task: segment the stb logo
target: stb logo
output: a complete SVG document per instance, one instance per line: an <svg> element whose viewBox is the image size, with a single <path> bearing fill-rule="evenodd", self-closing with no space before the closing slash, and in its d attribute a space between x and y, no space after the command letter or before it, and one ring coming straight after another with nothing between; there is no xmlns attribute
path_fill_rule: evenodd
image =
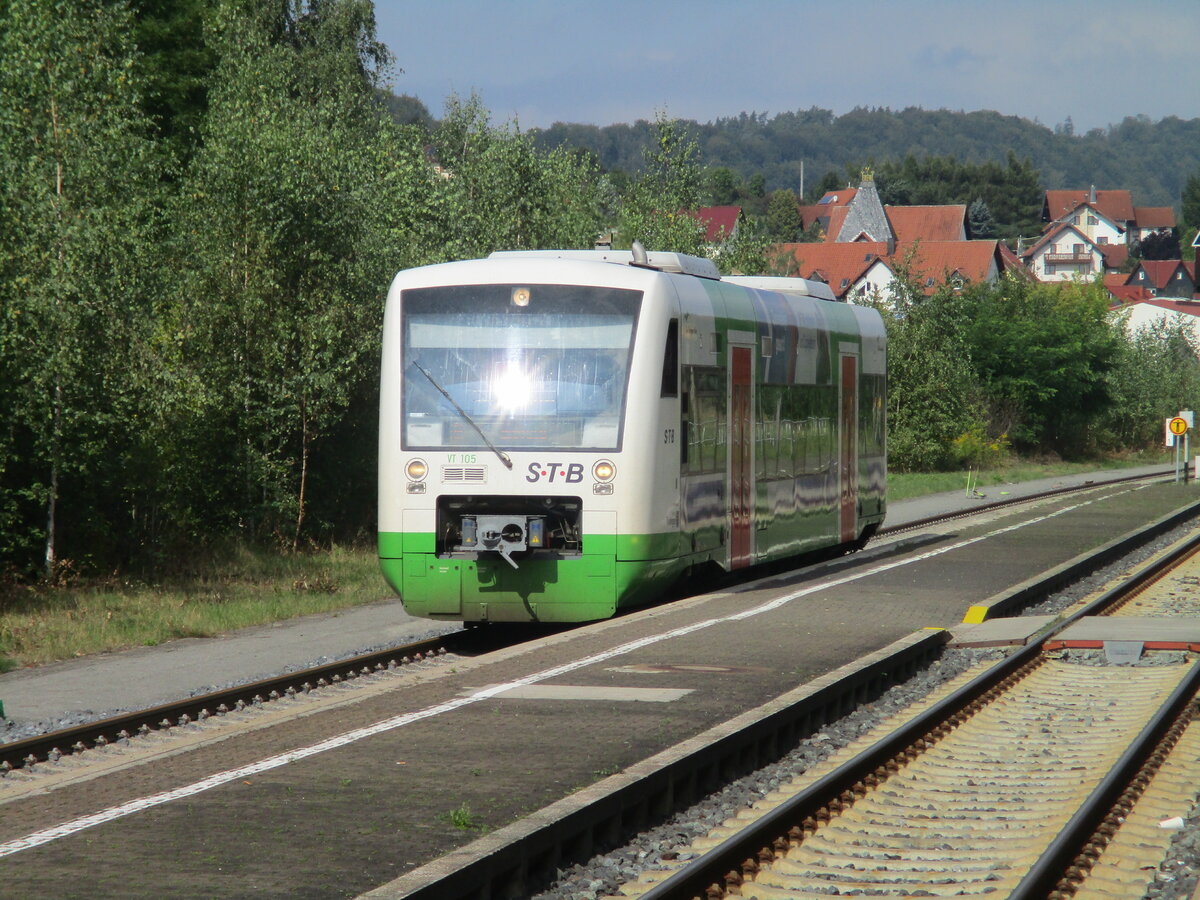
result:
<svg viewBox="0 0 1200 900"><path fill-rule="evenodd" d="M573 463L566 465L556 462L549 462L544 464L537 462L531 462L528 467L527 483L538 483L542 478L552 483L556 481L568 483L578 483L582 481L584 468L581 463Z"/></svg>

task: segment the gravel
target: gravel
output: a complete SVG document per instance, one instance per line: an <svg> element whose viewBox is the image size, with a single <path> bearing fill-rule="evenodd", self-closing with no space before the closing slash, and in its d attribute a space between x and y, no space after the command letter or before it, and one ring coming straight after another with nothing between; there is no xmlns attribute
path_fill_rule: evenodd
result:
<svg viewBox="0 0 1200 900"><path fill-rule="evenodd" d="M624 882L635 880L642 871L658 867L666 859L688 859L691 842L822 760L968 668L1005 655L1005 650L948 649L924 670L802 742L780 760L734 782L671 817L667 821L636 836L627 844L560 871L556 880L531 900L594 900L617 893ZM1189 900L1200 876L1200 809L1175 836L1169 856L1145 896L1148 900ZM1021 615L1055 615L1070 607L1123 572L1193 531L1185 524L1088 577L1061 589L1045 600L1021 611ZM1068 650L1062 656L1069 662L1085 665L1106 665L1103 650ZM1175 665L1190 657L1183 653L1157 653L1143 657L1136 665Z"/></svg>

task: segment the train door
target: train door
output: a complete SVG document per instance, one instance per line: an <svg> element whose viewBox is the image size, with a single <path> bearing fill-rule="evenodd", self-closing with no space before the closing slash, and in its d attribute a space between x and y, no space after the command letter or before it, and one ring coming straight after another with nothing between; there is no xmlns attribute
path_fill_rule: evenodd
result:
<svg viewBox="0 0 1200 900"><path fill-rule="evenodd" d="M857 540L858 435L857 430L858 394L857 390L858 356L843 354L840 358L839 432L841 436L839 452L839 477L840 541L845 543Z"/></svg>
<svg viewBox="0 0 1200 900"><path fill-rule="evenodd" d="M730 566L734 569L749 566L753 561L754 511L755 507L754 486L753 381L753 345L734 345L731 340L729 351L729 427L728 440L730 464Z"/></svg>

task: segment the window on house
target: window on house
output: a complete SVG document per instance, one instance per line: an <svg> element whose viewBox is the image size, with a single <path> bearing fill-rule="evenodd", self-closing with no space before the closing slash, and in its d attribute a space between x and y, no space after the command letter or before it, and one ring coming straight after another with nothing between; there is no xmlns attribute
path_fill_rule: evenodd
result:
<svg viewBox="0 0 1200 900"><path fill-rule="evenodd" d="M1098 243L1102 245L1108 245L1108 236L1100 236L1098 239Z"/></svg>
<svg viewBox="0 0 1200 900"><path fill-rule="evenodd" d="M1097 218L1093 215L1088 215L1087 220L1087 224L1090 226L1097 226L1098 222Z"/></svg>
<svg viewBox="0 0 1200 900"><path fill-rule="evenodd" d="M1084 245L1081 243L1073 244L1073 254L1077 256L1082 255L1084 251Z"/></svg>
<svg viewBox="0 0 1200 900"><path fill-rule="evenodd" d="M846 278L841 279L841 283L840 288L844 289L848 286L849 282L850 281Z"/></svg>
<svg viewBox="0 0 1200 900"><path fill-rule="evenodd" d="M1072 219L1072 224L1078 226L1081 222L1081 218L1079 215L1075 215Z"/></svg>
<svg viewBox="0 0 1200 900"><path fill-rule="evenodd" d="M926 287L932 287L934 284L934 278L928 276L925 283Z"/></svg>

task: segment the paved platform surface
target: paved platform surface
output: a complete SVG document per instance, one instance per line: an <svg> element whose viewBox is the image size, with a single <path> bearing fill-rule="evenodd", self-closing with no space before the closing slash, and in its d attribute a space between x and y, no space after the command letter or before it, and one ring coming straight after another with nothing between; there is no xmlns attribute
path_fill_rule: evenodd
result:
<svg viewBox="0 0 1200 900"><path fill-rule="evenodd" d="M219 688L234 683L253 681L285 670L345 657L456 630L457 626L409 617L397 599L382 599L379 603L327 615L311 616L243 630L214 638L183 639L156 646L100 655L0 674L0 700L12 722L43 722L67 717L94 718L129 708L146 708L186 697L205 687ZM1172 473L1162 466L1079 474L982 488L979 496L967 496L965 490L938 494L890 504L886 524L893 527L948 512L975 509L984 504L1089 482L1101 482L1148 472Z"/></svg>

